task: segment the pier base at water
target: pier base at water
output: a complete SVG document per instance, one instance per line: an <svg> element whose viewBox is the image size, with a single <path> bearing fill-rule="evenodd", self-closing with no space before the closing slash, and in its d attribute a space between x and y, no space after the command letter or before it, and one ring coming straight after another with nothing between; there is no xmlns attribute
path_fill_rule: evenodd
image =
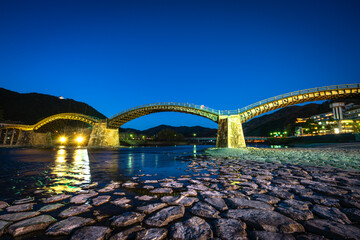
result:
<svg viewBox="0 0 360 240"><path fill-rule="evenodd" d="M234 115L230 116L219 116L218 131L217 138L216 147L221 148L237 148L246 147L245 139L244 136L242 126L239 115Z"/></svg>
<svg viewBox="0 0 360 240"><path fill-rule="evenodd" d="M89 147L117 147L120 145L119 140L119 136L118 129L108 129L106 123L96 123L93 127L90 136L88 144Z"/></svg>
<svg viewBox="0 0 360 240"><path fill-rule="evenodd" d="M51 133L39 133L31 131L21 131L18 139L16 143L16 146L22 146L41 147L47 147L52 146L52 140Z"/></svg>

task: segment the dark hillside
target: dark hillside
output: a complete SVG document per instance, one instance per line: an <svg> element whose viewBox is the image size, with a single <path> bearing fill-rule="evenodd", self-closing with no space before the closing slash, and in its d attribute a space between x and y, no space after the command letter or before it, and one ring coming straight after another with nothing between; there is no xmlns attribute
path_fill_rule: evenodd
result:
<svg viewBox="0 0 360 240"><path fill-rule="evenodd" d="M297 118L305 118L314 115L331 111L328 102L324 102L323 104L317 104L313 103L302 106L290 106L279 110L273 113L264 115L246 122L243 126L245 136L269 136L269 133L273 131L281 131L286 128L287 124L294 124Z"/></svg>
<svg viewBox="0 0 360 240"><path fill-rule="evenodd" d="M197 138L198 137L216 137L217 129L207 128L199 126L189 127L186 126L176 127L164 125L161 125L156 127L145 130L144 133L145 134L149 136L152 136L164 129L171 129L181 134L185 137L193 137L194 132L195 133Z"/></svg>
<svg viewBox="0 0 360 240"><path fill-rule="evenodd" d="M126 128L124 129L120 129L120 132L131 132L139 134L143 134L151 137L155 135L162 130L169 129L173 130L180 134L181 134L185 137L193 137L194 132L195 133L197 138L198 137L216 137L217 131L217 129L208 128L199 126L189 127L185 126L177 127L166 125L160 125L155 127L147 129L142 131L133 129Z"/></svg>
<svg viewBox="0 0 360 240"><path fill-rule="evenodd" d="M23 94L15 92L2 88L0 88L0 121L5 121L20 122L26 124L33 124L43 119L44 118L55 114L67 112L80 113L103 119L105 116L87 104L70 99L60 99L57 97L49 95L34 93L25 93Z"/></svg>

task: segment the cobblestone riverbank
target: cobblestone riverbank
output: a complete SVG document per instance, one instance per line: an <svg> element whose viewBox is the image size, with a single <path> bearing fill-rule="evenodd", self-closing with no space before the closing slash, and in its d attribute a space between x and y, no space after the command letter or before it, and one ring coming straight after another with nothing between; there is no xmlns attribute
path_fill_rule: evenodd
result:
<svg viewBox="0 0 360 240"><path fill-rule="evenodd" d="M212 152L212 155L205 155L190 159L187 169L188 174L177 178L156 179L148 175L139 175L126 182L112 182L105 186L99 186L96 182L82 187L82 190L74 194L66 193L55 195L36 190L33 196L11 202L0 202L0 235L4 239L112 239L235 239L360 239L360 171L355 169L343 169L332 167L292 164L272 157L272 161L261 160L256 154L253 160L243 155L224 158L220 153Z"/></svg>

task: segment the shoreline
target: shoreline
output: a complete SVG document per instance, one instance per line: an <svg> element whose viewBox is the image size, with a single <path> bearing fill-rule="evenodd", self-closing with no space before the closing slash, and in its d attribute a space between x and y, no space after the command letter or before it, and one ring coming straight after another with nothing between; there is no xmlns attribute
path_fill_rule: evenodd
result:
<svg viewBox="0 0 360 240"><path fill-rule="evenodd" d="M336 144L324 145L320 147L273 148L259 148L249 147L241 149L229 149L209 148L203 152L208 155L213 157L234 158L256 161L254 162L262 162L288 164L304 165L325 166L336 167L340 169L360 169L360 147L360 143L354 144Z"/></svg>
<svg viewBox="0 0 360 240"><path fill-rule="evenodd" d="M301 144L297 144L292 147L299 148L331 148L350 149L360 149L360 142L349 142L347 143L317 143Z"/></svg>
<svg viewBox="0 0 360 240"><path fill-rule="evenodd" d="M75 239L80 236L124 239L131 237L138 239L173 239L210 239L214 237L225 239L231 239L235 237L242 239L317 239L328 237L360 239L360 229L358 228L360 220L360 170L346 170L325 166L296 165L290 163L262 162L231 157L226 158L202 155L198 157L189 157L190 162L187 166L188 175L149 180L149 175L137 174L130 180L99 185L95 182L82 186L82 190L75 193L52 194L36 190L32 196L17 200L11 204L0 201L2 227L0 233L5 232L5 237L20 236L37 239L51 239L54 235L58 239L67 239L70 235Z"/></svg>
<svg viewBox="0 0 360 240"><path fill-rule="evenodd" d="M314 143L296 144L288 145L280 144L258 143L247 143L247 147L251 147L255 145L268 146L272 146L276 145L287 146L290 148L329 148L327 147L337 148L360 149L360 142L350 142L340 143L335 142L331 143ZM198 145L202 145L206 146L207 145L211 146L216 144L205 144L194 142L192 143L170 143L155 144L133 145L122 145L115 147L98 147L80 146L78 147L89 148L98 148L103 149L110 148L112 149L117 148L140 147L158 147L175 146ZM25 146L13 145L14 146L6 145L0 145L0 148L56 148L61 147L60 145L44 146L29 146L23 145ZM67 148L77 148L77 146L64 146Z"/></svg>
<svg viewBox="0 0 360 240"><path fill-rule="evenodd" d="M58 148L62 147L69 148L79 148L98 149L114 149L123 148L142 147L160 147L179 146L197 145L206 146L212 146L215 144L209 144L189 143L173 143L171 144L155 144L135 145L120 145L115 147L111 147L91 146L65 146L57 145L45 146L47 145L41 146L32 146L22 145L24 146L16 145L11 145L13 146L7 145L0 145L0 148Z"/></svg>

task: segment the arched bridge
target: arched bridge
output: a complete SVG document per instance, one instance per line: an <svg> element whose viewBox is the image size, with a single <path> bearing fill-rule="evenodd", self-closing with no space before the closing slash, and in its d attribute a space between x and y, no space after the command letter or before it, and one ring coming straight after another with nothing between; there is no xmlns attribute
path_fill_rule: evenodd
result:
<svg viewBox="0 0 360 240"><path fill-rule="evenodd" d="M34 130L37 130L43 126L51 122L58 120L67 120L80 121L88 124L93 126L100 121L98 118L92 117L87 115L75 113L59 113L61 114L56 114L48 117L40 121L34 125Z"/></svg>
<svg viewBox="0 0 360 240"><path fill-rule="evenodd" d="M111 117L108 121L108 128L118 128L124 124L132 120L152 113L163 112L176 112L187 113L207 118L215 122L218 122L219 115L219 111L217 110L206 107L203 105L198 105L185 103L167 102L157 103L143 105L132 108L121 112Z"/></svg>
<svg viewBox="0 0 360 240"><path fill-rule="evenodd" d="M241 122L245 122L250 119L261 114L281 108L287 107L288 106L302 103L322 100L337 99L351 98L360 96L360 84L344 84L342 85L337 85L314 88L307 89L288 93L263 100L250 105L245 107L238 110L238 113L234 113L240 115ZM234 111L229 111L230 116Z"/></svg>
<svg viewBox="0 0 360 240"><path fill-rule="evenodd" d="M40 121L37 123L32 125L16 124L8 124L3 126L2 128L7 129L13 128L25 131L35 131L47 124L57 120L69 120L80 121L88 124L94 126L96 122L97 123L101 121L101 120L95 117L77 113L59 113L61 114L56 114L45 118Z"/></svg>
<svg viewBox="0 0 360 240"><path fill-rule="evenodd" d="M97 118L82 114L76 113L60 113L47 117L43 119L37 123L32 125L16 124L0 124L0 144L8 145L6 144L13 145L15 141L17 145L28 145L33 146L42 145L51 145L51 139L45 138L43 133L34 132L43 126L57 120L67 120L80 121L88 124L94 126L99 123L106 121Z"/></svg>
<svg viewBox="0 0 360 240"><path fill-rule="evenodd" d="M252 118L264 113L292 105L301 103L321 100L351 98L360 96L360 84L345 84L307 89L284 94L263 100L245 107L234 110L217 110L200 105L170 102L149 104L136 107L123 111L106 120L100 120L90 116L76 113L62 113L50 116L33 125L27 125L11 124L3 125L2 128L10 128L31 131L37 130L41 127L53 121L61 119L81 121L94 126L93 132L97 132L99 136L106 137L107 135L118 136L116 130L124 124L134 119L150 114L160 112L179 112L191 114L207 118L219 124L217 140L217 146L222 147L238 147L245 146L244 136L242 130L242 124ZM112 142L110 145L116 145L116 141L108 140L104 141L95 137L89 139L96 145L107 146Z"/></svg>
<svg viewBox="0 0 360 240"><path fill-rule="evenodd" d="M360 96L360 84L345 84L341 85L337 85L314 88L291 92L266 99L236 110L218 110L200 105L184 103L167 102L148 104L135 107L123 111L115 115L108 119L108 128L118 128L124 124L132 120L152 113L161 112L178 112L187 113L204 117L218 123L220 115L221 116L239 115L242 123L247 121L252 118L267 112L293 105L302 103L322 100L350 98Z"/></svg>

